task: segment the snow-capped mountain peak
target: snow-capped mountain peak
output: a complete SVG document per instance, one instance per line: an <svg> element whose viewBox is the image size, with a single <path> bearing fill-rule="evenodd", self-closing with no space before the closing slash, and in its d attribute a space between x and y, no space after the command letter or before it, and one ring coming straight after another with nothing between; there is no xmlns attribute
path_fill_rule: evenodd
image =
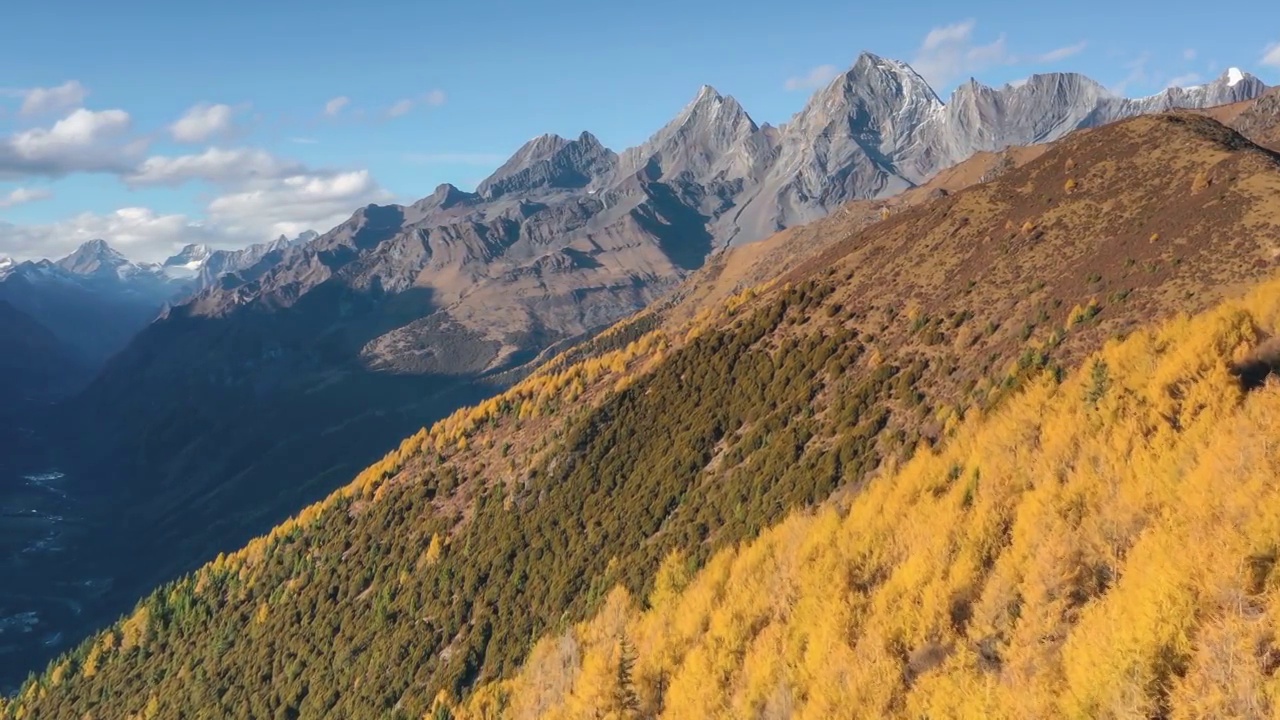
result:
<svg viewBox="0 0 1280 720"><path fill-rule="evenodd" d="M87 276L114 275L123 278L135 273L139 268L131 262L102 239L95 239L84 243L77 250L55 263L64 270L73 274Z"/></svg>
<svg viewBox="0 0 1280 720"><path fill-rule="evenodd" d="M201 244L188 244L178 253L165 260L161 267L162 272L172 278L189 278L197 276L201 270L212 256L213 252L208 246Z"/></svg>
<svg viewBox="0 0 1280 720"><path fill-rule="evenodd" d="M1227 70L1228 87L1233 87L1245 79L1245 74L1238 68L1232 67Z"/></svg>
<svg viewBox="0 0 1280 720"><path fill-rule="evenodd" d="M201 244L188 244L177 254L167 259L164 263L165 266L188 266L193 264L197 265L207 260L210 256L212 252L208 246Z"/></svg>

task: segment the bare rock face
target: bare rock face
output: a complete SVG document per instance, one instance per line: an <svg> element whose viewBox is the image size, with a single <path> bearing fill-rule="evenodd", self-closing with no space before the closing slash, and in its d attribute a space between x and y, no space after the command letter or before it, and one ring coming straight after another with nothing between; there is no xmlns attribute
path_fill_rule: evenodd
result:
<svg viewBox="0 0 1280 720"><path fill-rule="evenodd" d="M926 176L980 151L996 151L1011 145L1025 145L1051 141L1079 128L1096 123L1100 108L1111 97L1106 89L1085 76L1069 73L1035 74L1019 85L994 89L971 80L956 89L944 114L928 129L930 154L918 169Z"/></svg>
<svg viewBox="0 0 1280 720"><path fill-rule="evenodd" d="M577 139L571 141L552 134L543 135L529 142L492 175L477 187L476 194L491 201L506 195L534 193L547 190L575 190L587 187L594 179L610 174L617 161L617 156L605 147L591 133L583 132Z"/></svg>
<svg viewBox="0 0 1280 720"><path fill-rule="evenodd" d="M1257 98L1256 102L1239 115L1231 124L1233 128L1255 142L1276 152L1280 152L1280 88L1271 88L1263 95Z"/></svg>
<svg viewBox="0 0 1280 720"><path fill-rule="evenodd" d="M703 85L693 100L674 119L641 145L626 151L621 156L615 180L639 174L652 181L667 180L691 181L705 184L732 183L751 177L757 173L768 159L772 143L735 99L723 96L711 86Z"/></svg>
<svg viewBox="0 0 1280 720"><path fill-rule="evenodd" d="M1037 74L1018 84L992 89L972 79L958 88L945 106L921 77L905 64L864 53L851 69L820 90L796 116L779 130L775 157L762 180L735 202L746 208L729 227L717 227L717 239L735 245L755 241L781 229L821 217L850 200L884 197L923 183L941 171L979 152L1053 141L1077 129L1094 127L1124 118L1176 108L1202 108L1254 98L1267 89L1257 78L1232 68L1210 84L1188 88L1172 88L1156 96L1139 99L1119 98L1086 76L1070 73Z"/></svg>
<svg viewBox="0 0 1280 720"><path fill-rule="evenodd" d="M758 185L742 202L744 209L734 226L723 231L734 245L755 241L781 229L818 218L853 198L887 195L911 187L918 173L903 174L897 160L920 142L920 130L944 108L928 84L906 64L864 53L850 70L819 91L791 121L778 130L776 155Z"/></svg>

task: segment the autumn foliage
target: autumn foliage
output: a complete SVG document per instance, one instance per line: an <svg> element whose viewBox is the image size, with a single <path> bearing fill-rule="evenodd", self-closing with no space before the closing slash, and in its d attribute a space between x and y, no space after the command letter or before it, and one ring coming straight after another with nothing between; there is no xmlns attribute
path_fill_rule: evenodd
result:
<svg viewBox="0 0 1280 720"><path fill-rule="evenodd" d="M943 717L1004 718L1271 717L1278 700L1276 628L1280 620L1280 575L1273 571L1280 547L1280 381L1246 389L1232 370L1280 323L1280 282L1272 282L1245 300L1112 343L1061 382L1047 374L987 418L971 417L940 451L923 451L898 471L873 480L845 511L829 506L791 518L750 543L718 554L692 579L678 553L669 557L646 600L617 589L594 619L536 644L526 668L512 680L483 688L452 714L459 718L718 718ZM621 691L634 705L615 702Z"/></svg>

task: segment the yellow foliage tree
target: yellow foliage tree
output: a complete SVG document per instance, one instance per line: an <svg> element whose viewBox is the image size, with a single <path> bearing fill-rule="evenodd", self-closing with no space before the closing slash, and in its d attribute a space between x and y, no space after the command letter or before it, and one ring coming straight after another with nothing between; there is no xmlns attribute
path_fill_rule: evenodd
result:
<svg viewBox="0 0 1280 720"><path fill-rule="evenodd" d="M538 645L516 678L480 690L458 717L567 718L625 717L700 718L777 717L1023 718L1274 717L1280 706L1274 644L1280 617L1280 444L1280 381L1245 388L1232 367L1280 324L1280 281L1196 318L1182 318L1109 344L1060 382L1047 374L983 418L966 418L947 443L871 480L844 512L832 507L794 516L743 547L718 553L692 578L676 553L663 562L646 610L636 606L622 589L610 594L598 616Z"/></svg>

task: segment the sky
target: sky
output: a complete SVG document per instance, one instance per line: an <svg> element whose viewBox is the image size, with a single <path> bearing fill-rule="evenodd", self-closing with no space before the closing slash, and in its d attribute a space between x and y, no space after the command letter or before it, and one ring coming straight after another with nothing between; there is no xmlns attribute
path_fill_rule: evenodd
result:
<svg viewBox="0 0 1280 720"><path fill-rule="evenodd" d="M1157 4L1086 0L1051 7L1038 2L854 2L831 0L647 0L643 2L568 0L490 0L484 3L386 0L362 7L347 0L228 0L176 3L165 0L45 0L8 16L0 56L0 253L21 259L62 256L84 241L101 237L135 260L159 261L191 241L232 248L310 229L324 232L367 203L413 202L446 181L470 190L529 139L548 131L572 137L587 129L616 151L640 143L690 102L704 82L738 99L757 122L782 123L864 50L911 63L944 99L969 76L994 86L1046 71L1081 71L1120 94L1139 96L1212 79L1233 65L1280 85L1280 18L1268 1L1240 0L1227 6L1177 0Z"/></svg>

